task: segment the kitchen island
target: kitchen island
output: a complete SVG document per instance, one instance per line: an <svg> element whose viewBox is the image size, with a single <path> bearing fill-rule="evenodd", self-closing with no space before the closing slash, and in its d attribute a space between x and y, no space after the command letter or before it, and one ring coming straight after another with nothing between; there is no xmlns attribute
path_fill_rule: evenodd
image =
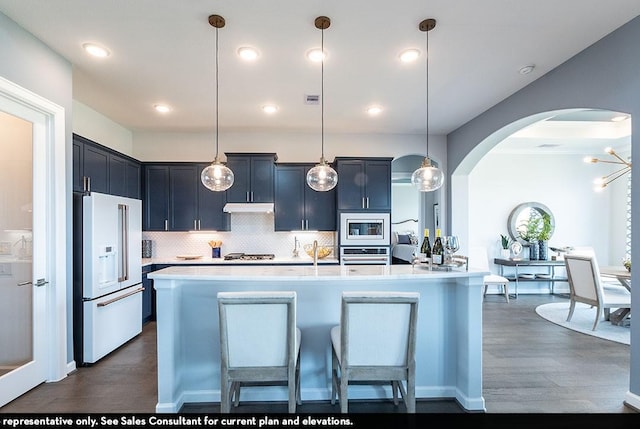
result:
<svg viewBox="0 0 640 429"><path fill-rule="evenodd" d="M482 278L487 272L477 270L444 272L427 270L421 266L401 265L327 265L323 266L174 266L150 273L157 295L158 402L156 412L177 413L184 403L220 402L220 356L218 316L216 294L221 291L292 290L297 292L297 325L302 330L301 351L301 400L329 400L331 391L331 349L329 332L340 320L340 301L342 291L374 290L413 291L420 293L416 355L416 398L454 398L468 411L485 411L482 394ZM243 388L243 401L287 401L286 387ZM389 398L391 391L384 386L350 386L349 398Z"/></svg>

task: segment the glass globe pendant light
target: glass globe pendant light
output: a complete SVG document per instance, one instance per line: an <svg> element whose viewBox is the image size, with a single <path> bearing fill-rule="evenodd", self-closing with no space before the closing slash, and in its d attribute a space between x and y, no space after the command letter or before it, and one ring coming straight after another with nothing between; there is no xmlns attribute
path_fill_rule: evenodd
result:
<svg viewBox="0 0 640 429"><path fill-rule="evenodd" d="M426 76L427 80L426 91L426 129L427 151L427 155L423 161L421 167L414 171L411 178L411 183L417 187L420 192L429 192L437 190L443 185L444 177L443 171L433 165L431 160L428 155L429 131L429 111L428 88L428 65L429 61L428 44L428 32L435 27L436 23L435 19L425 19L419 25L419 29L427 34L426 63Z"/></svg>
<svg viewBox="0 0 640 429"><path fill-rule="evenodd" d="M215 83L215 134L216 152L214 161L202 170L201 175L201 181L205 187L212 191L225 191L233 185L234 181L234 175L231 169L220 162L218 156L218 65L218 29L224 27L225 23L224 18L218 15L212 15L208 17L210 25L214 27L216 36L215 43L215 70L216 74Z"/></svg>
<svg viewBox="0 0 640 429"><path fill-rule="evenodd" d="M330 26L330 18L321 16L315 19L315 26L322 31L322 36L321 51L323 55L321 61L321 74L322 78L321 85L321 95L320 99L321 105L321 138L322 150L319 164L310 169L306 177L306 181L309 187L316 191L324 192L332 189L337 185L338 179L337 173L326 161L324 157L324 70L324 30Z"/></svg>

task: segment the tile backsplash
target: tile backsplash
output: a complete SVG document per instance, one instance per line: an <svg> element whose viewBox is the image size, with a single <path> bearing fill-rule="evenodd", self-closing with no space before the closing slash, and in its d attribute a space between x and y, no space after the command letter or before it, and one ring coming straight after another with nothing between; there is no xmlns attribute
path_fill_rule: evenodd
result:
<svg viewBox="0 0 640 429"><path fill-rule="evenodd" d="M234 252L238 252L258 254L273 254L281 259L291 257L294 246L294 240L296 236L300 243L300 256L306 256L301 246L318 240L319 245L333 247L335 256L337 249L336 232L308 232L304 231L292 232L274 232L274 213L232 213L231 218L231 230L222 232L153 232L143 231L142 238L152 241L152 258L173 258L177 255L188 254L211 256L211 249L208 242L212 240L222 241L221 256Z"/></svg>

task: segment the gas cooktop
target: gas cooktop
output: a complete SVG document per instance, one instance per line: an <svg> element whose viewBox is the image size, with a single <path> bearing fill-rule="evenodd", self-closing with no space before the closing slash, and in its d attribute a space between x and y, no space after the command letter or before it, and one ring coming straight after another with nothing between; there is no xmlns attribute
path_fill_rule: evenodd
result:
<svg viewBox="0 0 640 429"><path fill-rule="evenodd" d="M269 260L274 259L274 254L257 254L235 253L231 253L224 256L224 260Z"/></svg>

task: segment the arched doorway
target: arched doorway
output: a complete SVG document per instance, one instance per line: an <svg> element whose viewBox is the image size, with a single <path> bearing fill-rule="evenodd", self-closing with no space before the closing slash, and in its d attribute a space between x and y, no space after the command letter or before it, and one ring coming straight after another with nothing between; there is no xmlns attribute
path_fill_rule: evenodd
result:
<svg viewBox="0 0 640 429"><path fill-rule="evenodd" d="M451 176L451 199L452 229L461 239L462 246L479 245L486 247L491 258L498 255L500 235L506 233L508 215L513 208L522 202L535 201L548 205L555 215L557 228L551 243L557 246L593 246L600 261L607 265L619 264L626 251L627 212L630 208L627 198L629 176L617 180L600 193L593 192L593 177L606 174L617 169L607 164L592 165L583 163L584 156L595 156L605 160L604 148L615 145L617 153L631 157L631 118L627 116L624 123L614 123L609 120L618 113L597 109L567 109L537 114L512 123L495 132L475 147L465 158ZM542 125L554 132L533 140L531 130ZM512 140L510 150L499 149L507 140ZM566 130L572 130L574 137Z"/></svg>

